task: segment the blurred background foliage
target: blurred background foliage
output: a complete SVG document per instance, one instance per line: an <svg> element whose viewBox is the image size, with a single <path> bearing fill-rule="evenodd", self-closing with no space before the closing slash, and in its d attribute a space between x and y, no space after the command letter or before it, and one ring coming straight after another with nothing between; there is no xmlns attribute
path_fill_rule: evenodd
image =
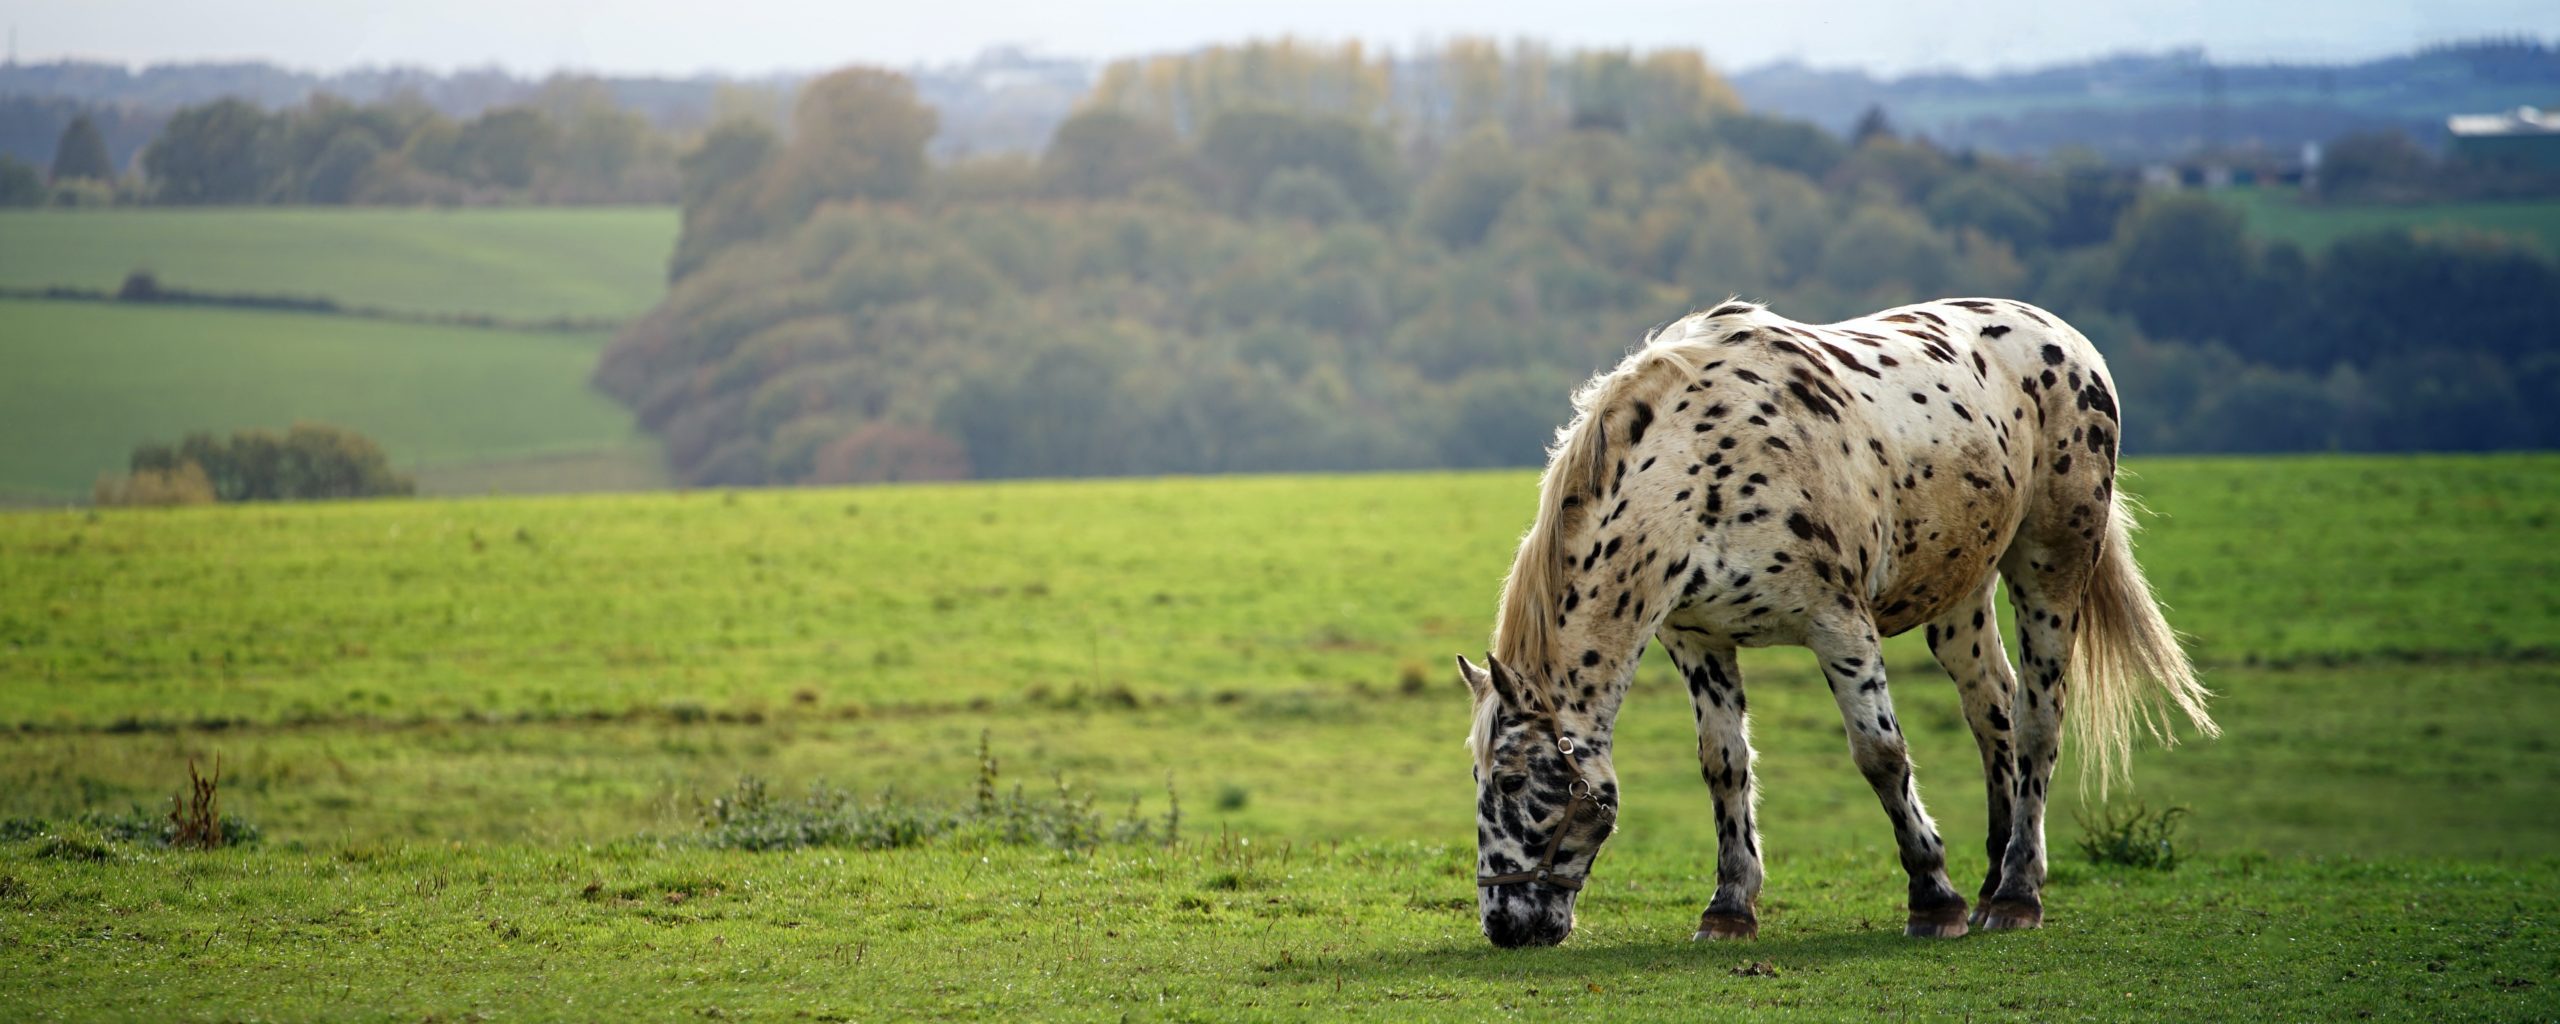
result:
<svg viewBox="0 0 2560 1024"><path fill-rule="evenodd" d="M785 133L748 117L720 122L677 161L685 221L667 298L608 348L595 379L663 437L677 478L698 485L939 478L1472 466L1534 463L1576 380L1613 360L1661 321L1737 294L1816 323L1946 294L2020 296L2065 314L2103 346L2134 402L2125 440L2136 452L2541 448L2560 442L2560 414L2537 397L2560 392L2560 272L2549 252L2497 236L2396 230L2349 235L2318 249L2253 237L2237 209L2193 193L2146 192L2127 174L2068 156L2031 165L1941 149L1870 117L1845 142L1808 123L1753 115L1694 51L1569 53L1464 40L1392 63L1355 47L1280 41L1115 63L1037 157L929 158L936 116L900 75L857 68L809 82Z"/></svg>

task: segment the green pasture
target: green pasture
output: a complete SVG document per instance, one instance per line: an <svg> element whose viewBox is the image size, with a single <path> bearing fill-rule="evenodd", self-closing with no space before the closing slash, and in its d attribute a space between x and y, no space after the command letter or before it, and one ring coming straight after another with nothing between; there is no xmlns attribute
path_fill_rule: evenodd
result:
<svg viewBox="0 0 2560 1024"><path fill-rule="evenodd" d="M198 291L330 298L344 305L410 313L487 315L511 319L626 318L643 312L663 294L666 265L680 224L676 210L664 207L487 209L224 207L0 211L0 287L72 286L113 291L134 270L152 271L163 286Z"/></svg>
<svg viewBox="0 0 2560 1024"><path fill-rule="evenodd" d="M1499 580L1535 503L1533 473L1497 473L1079 481L225 508L95 514L72 511L0 517L0 624L0 723L52 728L183 723L570 717L690 708L712 715L769 712L803 700L845 711L1069 698L1078 693L1203 700L1298 686L1397 688L1409 677L1442 687L1451 653L1482 651ZM2550 657L2560 629L2560 455L2135 460L2128 486L2158 509L2139 543L2152 580L2208 665ZM1915 636L1887 648L1896 666L1929 664ZM1801 651L1772 651L1747 664L1802 667Z"/></svg>
<svg viewBox="0 0 2560 1024"><path fill-rule="evenodd" d="M1474 935L1470 849L1368 841L1281 848L1206 840L1173 849L1115 849L1080 855L1012 849L726 853L645 846L378 846L137 856L109 864L7 855L0 1011L15 1019L346 1020L1455 1020L2542 1020L2554 1013L2554 864L2224 859L2163 875L2062 866L2051 889L2057 917L2044 930L1919 943L1899 935L1899 878L1886 857L1825 852L1774 861L1760 940L1744 946L1687 942L1708 883L1696 858L1616 858L1584 898L1580 931L1561 948L1503 952Z"/></svg>
<svg viewBox="0 0 2560 1024"><path fill-rule="evenodd" d="M2222 189L2212 195L2241 209L2252 231L2261 237L2293 242L2314 252L2342 237L2357 233L2404 228L2441 229L2499 234L2525 241L2551 253L2560 254L2560 201L2458 202L2403 205L2321 205L2302 202L2297 189L2275 186Z"/></svg>
<svg viewBox="0 0 2560 1024"><path fill-rule="evenodd" d="M38 501L83 500L99 473L123 469L134 445L151 440L170 441L189 431L285 426L302 418L353 428L382 442L397 467L425 469L428 488L469 493L500 485L473 474L488 464L533 457L602 459L656 474L653 449L621 406L585 386L602 336L416 325L348 317L224 310L0 300L0 459L0 495Z"/></svg>
<svg viewBox="0 0 2560 1024"><path fill-rule="evenodd" d="M1642 670L1616 745L1626 810L1565 947L1497 952L1474 933L1464 699L1447 656L1481 649L1498 580L1535 497L1529 473L1089 481L0 515L0 951L0 1019L217 1019L1547 1018L2546 1019L2560 1013L2560 876L2559 629L2560 456L2138 460L2130 485L2154 506L2140 555L2205 665L2224 736L2138 754L2129 802L2189 808L2174 873L2089 864L2074 845L2095 808L2059 782L2047 929L1927 944L1903 939L1890 829L1846 755L1836 714L1807 654L1787 649L1747 657L1770 874L1757 944L1702 946L1685 940L1711 887L1713 834L1683 693L1659 663ZM788 798L821 783L891 805L969 801L986 736L1006 789L1087 794L1103 816L1181 814L1179 842L1061 850L969 838L904 848L744 852L705 844L708 801L754 775ZM1962 889L1983 870L1980 774L1949 683L1907 637L1888 646L1895 698ZM163 808L188 769L220 759L225 810L264 829L256 845L203 853L106 840L77 815Z"/></svg>

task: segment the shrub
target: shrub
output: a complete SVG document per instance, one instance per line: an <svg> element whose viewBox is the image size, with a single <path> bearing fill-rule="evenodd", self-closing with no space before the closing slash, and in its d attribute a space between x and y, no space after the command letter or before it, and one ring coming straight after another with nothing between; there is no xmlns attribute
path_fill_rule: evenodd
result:
<svg viewBox="0 0 2560 1024"><path fill-rule="evenodd" d="M100 208L114 205L117 199L116 187L112 182L88 178L72 178L54 181L49 188L48 201L52 206L76 208Z"/></svg>
<svg viewBox="0 0 2560 1024"><path fill-rule="evenodd" d="M190 463L208 480L215 501L302 500L412 495L416 488L413 479L390 469L387 456L378 443L354 431L323 424L299 422L281 436L266 430L243 430L221 440L205 432L192 433L175 445L149 443L135 448L128 465L137 478L146 472L179 473Z"/></svg>
<svg viewBox="0 0 2560 1024"><path fill-rule="evenodd" d="M2108 807L2102 809L2094 823L2085 819L2081 822L2083 834L2078 844L2094 864L2109 864L2163 871L2174 870L2182 858L2175 842L2179 819L2190 813L2186 807L2171 807L2155 813L2142 804L2137 803L2127 808Z"/></svg>
<svg viewBox="0 0 2560 1024"><path fill-rule="evenodd" d="M103 507L141 506L158 507L212 504L217 499L213 487L201 466L192 461L181 461L172 467L159 469L139 469L128 475L102 474L93 487L93 504Z"/></svg>
<svg viewBox="0 0 2560 1024"><path fill-rule="evenodd" d="M32 166L5 154L0 154L0 207L27 207L40 206L46 201L48 194L42 175Z"/></svg>

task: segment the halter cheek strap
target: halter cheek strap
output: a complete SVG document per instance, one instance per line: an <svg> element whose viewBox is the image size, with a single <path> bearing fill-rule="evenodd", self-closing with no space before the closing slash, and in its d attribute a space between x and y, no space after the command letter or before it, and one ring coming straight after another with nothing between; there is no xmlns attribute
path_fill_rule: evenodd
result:
<svg viewBox="0 0 2560 1024"><path fill-rule="evenodd" d="M1574 769L1575 777L1568 785L1568 796L1561 819L1551 833L1540 861L1532 871L1480 876L1476 882L1480 888L1522 883L1535 883L1576 892L1585 886L1585 878L1554 874L1553 869L1565 836L1573 827L1585 806L1591 803L1592 788L1582 771L1582 766L1572 739L1559 734L1555 740L1557 749Z"/></svg>

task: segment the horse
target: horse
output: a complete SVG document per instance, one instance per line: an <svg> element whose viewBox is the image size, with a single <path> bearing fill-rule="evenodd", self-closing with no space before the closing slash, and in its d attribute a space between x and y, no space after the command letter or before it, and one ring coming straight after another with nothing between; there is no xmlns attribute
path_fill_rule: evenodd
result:
<svg viewBox="0 0 2560 1024"><path fill-rule="evenodd" d="M2068 705L2086 777L2103 787L2121 774L2137 724L2168 743L2173 716L2215 735L2202 687L2132 555L2133 502L2117 485L2120 405L2100 353L2060 317L2020 301L1972 298L1918 303L1827 326L1796 323L1753 303L1732 301L1656 328L1624 361L1579 388L1541 476L1538 509L1505 579L1487 664L1456 658L1474 704L1469 743L1476 783L1479 911L1483 934L1498 947L1555 945L1572 932L1576 899L1618 815L1611 731L1646 644L1658 639L1691 694L1703 778L1714 799L1717 882L1692 940L1755 939L1763 873L1740 647L1811 648L1840 711L1853 761L1884 806L1908 880L1906 935L1930 938L2042 926L2046 803ZM1989 813L1988 870L1972 910L1949 882L1941 836L1922 805L1890 696L1879 641L1917 627L1956 686L1982 761ZM2027 679L2020 685L1991 607L1994 579L2006 580Z"/></svg>

